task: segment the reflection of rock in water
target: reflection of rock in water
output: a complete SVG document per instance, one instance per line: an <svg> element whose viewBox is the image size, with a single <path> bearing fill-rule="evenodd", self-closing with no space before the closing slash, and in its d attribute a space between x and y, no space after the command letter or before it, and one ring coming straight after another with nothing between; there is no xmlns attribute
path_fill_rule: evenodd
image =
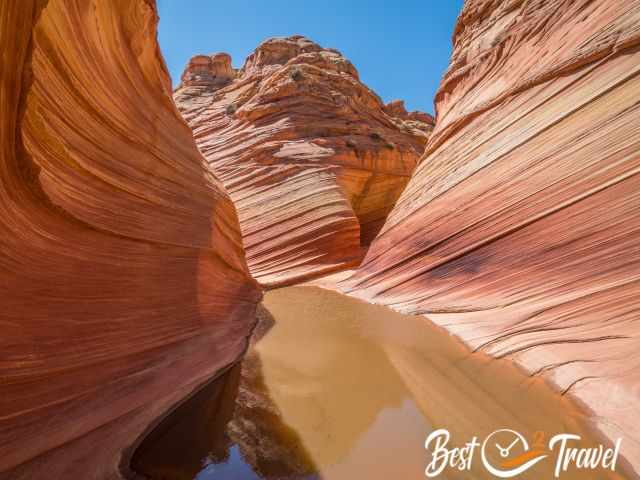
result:
<svg viewBox="0 0 640 480"><path fill-rule="evenodd" d="M480 354L472 354L446 332L418 317L404 315L333 292L312 287L292 287L268 292L258 313L260 321L245 359L221 378L207 386L162 423L142 444L134 456L134 467L154 479L190 479L201 469L196 480L305 479L321 476L326 479L421 480L429 457L423 445L427 434L436 427L449 429L452 446L461 446L476 435L480 441L499 428L511 428L532 439L536 431L544 431L547 438L558 433L580 434L582 448L599 445L599 437L590 431L585 412L541 381L529 378L508 361L492 360ZM562 478L586 480L627 478L617 472L568 469ZM477 460L470 471L447 470L443 479L493 478ZM553 478L554 462L543 462L518 477L530 479ZM213 463L203 468L202 459Z"/></svg>
<svg viewBox="0 0 640 480"><path fill-rule="evenodd" d="M227 432L232 442L238 445L245 461L253 467L255 472L264 478L284 478L305 476L316 472L313 463L303 446L297 433L283 423L280 413L270 398L262 374L260 356L252 350L242 362L240 386L233 418L228 425Z"/></svg>
<svg viewBox="0 0 640 480"><path fill-rule="evenodd" d="M284 422L293 428L302 437L305 447L318 467L323 468L345 462L362 437L372 426L383 410L400 408L408 395L406 387L388 360L380 342L371 341L361 330L360 324L371 321L358 310L362 304L336 293L311 287L292 287L269 291L262 300L265 306L278 322L254 347L262 361L262 373L268 386L270 397L283 415Z"/></svg>
<svg viewBox="0 0 640 480"><path fill-rule="evenodd" d="M240 450L242 458L262 479L309 477L316 469L296 433L282 422L280 413L271 400L263 379L261 362L258 354L251 350L241 363L235 365L207 385L178 407L145 438L134 454L131 463L133 470L153 480L192 480L205 464L230 462L230 448L236 444ZM274 325L274 320L266 309L260 306L257 311L259 320L252 337L252 344L261 338ZM215 474L205 478L218 478Z"/></svg>
<svg viewBox="0 0 640 480"><path fill-rule="evenodd" d="M251 346L252 346L266 335L271 328L275 325L275 320L273 316L269 310L261 303L259 303L256 308L256 312L257 322L252 333L250 341Z"/></svg>
<svg viewBox="0 0 640 480"><path fill-rule="evenodd" d="M230 442L225 433L225 427L232 415L240 374L240 366L235 366L207 385L177 408L156 427L143 441L134 454L131 463L132 469L152 479L191 480L202 467L202 459L209 456L219 462L227 460Z"/></svg>

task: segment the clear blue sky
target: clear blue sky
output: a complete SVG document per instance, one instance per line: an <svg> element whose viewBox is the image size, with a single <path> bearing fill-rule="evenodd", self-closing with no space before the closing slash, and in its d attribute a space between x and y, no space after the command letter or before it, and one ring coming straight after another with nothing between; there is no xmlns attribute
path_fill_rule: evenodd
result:
<svg viewBox="0 0 640 480"><path fill-rule="evenodd" d="M433 98L450 57L452 30L464 0L314 0L233 0L221 2L210 0L157 0L160 18L159 41L175 86L188 59L194 54L206 54L222 51L232 55L234 66L239 67L260 42L269 37L302 34L323 46L337 48L356 66L362 80L386 101L398 98L404 99L409 110L421 110L433 113Z"/></svg>

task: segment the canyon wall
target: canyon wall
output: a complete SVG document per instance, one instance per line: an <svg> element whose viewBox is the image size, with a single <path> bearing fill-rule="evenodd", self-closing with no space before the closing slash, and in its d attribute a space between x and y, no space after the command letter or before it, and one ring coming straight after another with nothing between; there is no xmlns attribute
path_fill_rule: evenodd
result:
<svg viewBox="0 0 640 480"><path fill-rule="evenodd" d="M384 105L380 98L360 81L355 67L336 50L323 48L302 36L266 40L247 58L242 68L234 69L228 54L198 55L191 59L174 94L176 104L193 130L196 141L211 169L223 182L237 208L250 272L262 284L272 286L295 282L308 277L358 264L367 246L377 233L414 170L433 125L433 119L425 113L405 111L403 102L397 101Z"/></svg>
<svg viewBox="0 0 640 480"><path fill-rule="evenodd" d="M624 438L622 450L632 467L640 471L640 350L637 301L640 296L640 103L640 0L602 0L467 0L455 29L453 58L436 98L437 126L425 114L406 112L400 101L386 105L359 81L355 68L340 54L301 37L266 41L237 71L226 54L193 57L174 96L197 141L173 104L170 82L155 39L157 14L149 0L25 0L0 3L0 256L0 479L121 478L136 442L171 408L242 353L260 295L258 283L279 285L355 264L372 243L360 268L342 287L351 294L410 313L426 315L474 348L500 358L512 358L532 376L543 377L583 403L604 435Z"/></svg>
<svg viewBox="0 0 640 480"><path fill-rule="evenodd" d="M640 1L467 0L455 27L453 55L436 97L436 124L424 156L356 274L342 286L356 296L406 312L425 315L476 349L500 358L513 358L533 376L542 376L584 404L602 432L612 439L623 437L622 452L640 473L640 324L637 311L640 294L640 66Z"/></svg>
<svg viewBox="0 0 640 480"><path fill-rule="evenodd" d="M153 3L143 0L25 0L0 2L0 41L3 61L0 78L0 356L0 479L117 479L127 468L128 451L157 418L243 352L260 294L256 283L248 276L235 209L219 182L211 175L171 97L171 84L156 42L157 17Z"/></svg>

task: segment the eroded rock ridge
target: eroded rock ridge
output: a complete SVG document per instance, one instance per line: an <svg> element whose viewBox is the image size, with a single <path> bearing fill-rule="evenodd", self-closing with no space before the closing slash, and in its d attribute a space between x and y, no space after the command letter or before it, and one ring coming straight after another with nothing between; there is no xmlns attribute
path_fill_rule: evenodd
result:
<svg viewBox="0 0 640 480"><path fill-rule="evenodd" d="M355 67L336 50L323 48L302 36L266 40L247 58L242 68L234 70L228 54L198 55L191 59L174 94L176 104L193 130L194 136L212 171L222 180L237 208L250 271L262 284L275 285L294 282L329 271L356 265L408 181L433 127L433 120L428 114L406 111L401 100L384 105L378 96L360 81Z"/></svg>

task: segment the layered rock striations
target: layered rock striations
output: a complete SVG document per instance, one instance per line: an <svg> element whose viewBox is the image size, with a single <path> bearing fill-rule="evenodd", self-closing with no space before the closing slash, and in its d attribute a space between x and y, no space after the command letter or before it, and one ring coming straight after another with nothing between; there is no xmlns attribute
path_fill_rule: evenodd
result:
<svg viewBox="0 0 640 480"><path fill-rule="evenodd" d="M405 186L420 156L433 125L433 119L427 114L406 111L402 101L384 105L378 96L362 83L354 66L336 50L323 48L301 36L266 40L247 58L242 68L234 70L228 54L198 55L191 59L174 94L176 104L193 130L196 142L213 172L222 180L237 208L250 272L263 284L271 286L298 281L307 277L356 264Z"/></svg>
<svg viewBox="0 0 640 480"><path fill-rule="evenodd" d="M356 69L338 53L300 37L266 41L236 70L227 54L192 58L174 97L197 139L172 103L170 82L155 40L157 17L152 1L142 0L25 0L0 3L0 264L0 479L118 478L127 473L129 455L141 437L175 405L239 356L245 347L260 289L249 273L265 285L278 285L357 263L364 249L372 243L358 272L342 285L351 294L407 312L426 315L476 349L501 358L512 358L533 376L545 378L583 403L608 439L623 438L622 451L630 467L640 472L640 366L637 300L640 294L640 177L640 1L467 0L456 27L452 60L436 98L438 125L427 115L408 111L397 101L386 105L358 80Z"/></svg>
<svg viewBox="0 0 640 480"><path fill-rule="evenodd" d="M158 417L242 353L259 293L257 286L248 276L235 209L218 181L206 169L188 128L173 104L169 79L155 39L157 16L152 3L144 0L23 0L0 2L0 43L3 61L0 77L0 360L0 478L25 479L118 478L127 468L127 452Z"/></svg>
<svg viewBox="0 0 640 480"><path fill-rule="evenodd" d="M544 376L565 392L582 401L603 433L611 439L623 437L622 452L640 473L640 328L637 303L640 296L640 106L640 1L511 1L467 0L455 28L453 56L436 98L437 121L424 156L355 276L344 285L352 294L408 312L426 315L480 351L515 360L533 376Z"/></svg>

